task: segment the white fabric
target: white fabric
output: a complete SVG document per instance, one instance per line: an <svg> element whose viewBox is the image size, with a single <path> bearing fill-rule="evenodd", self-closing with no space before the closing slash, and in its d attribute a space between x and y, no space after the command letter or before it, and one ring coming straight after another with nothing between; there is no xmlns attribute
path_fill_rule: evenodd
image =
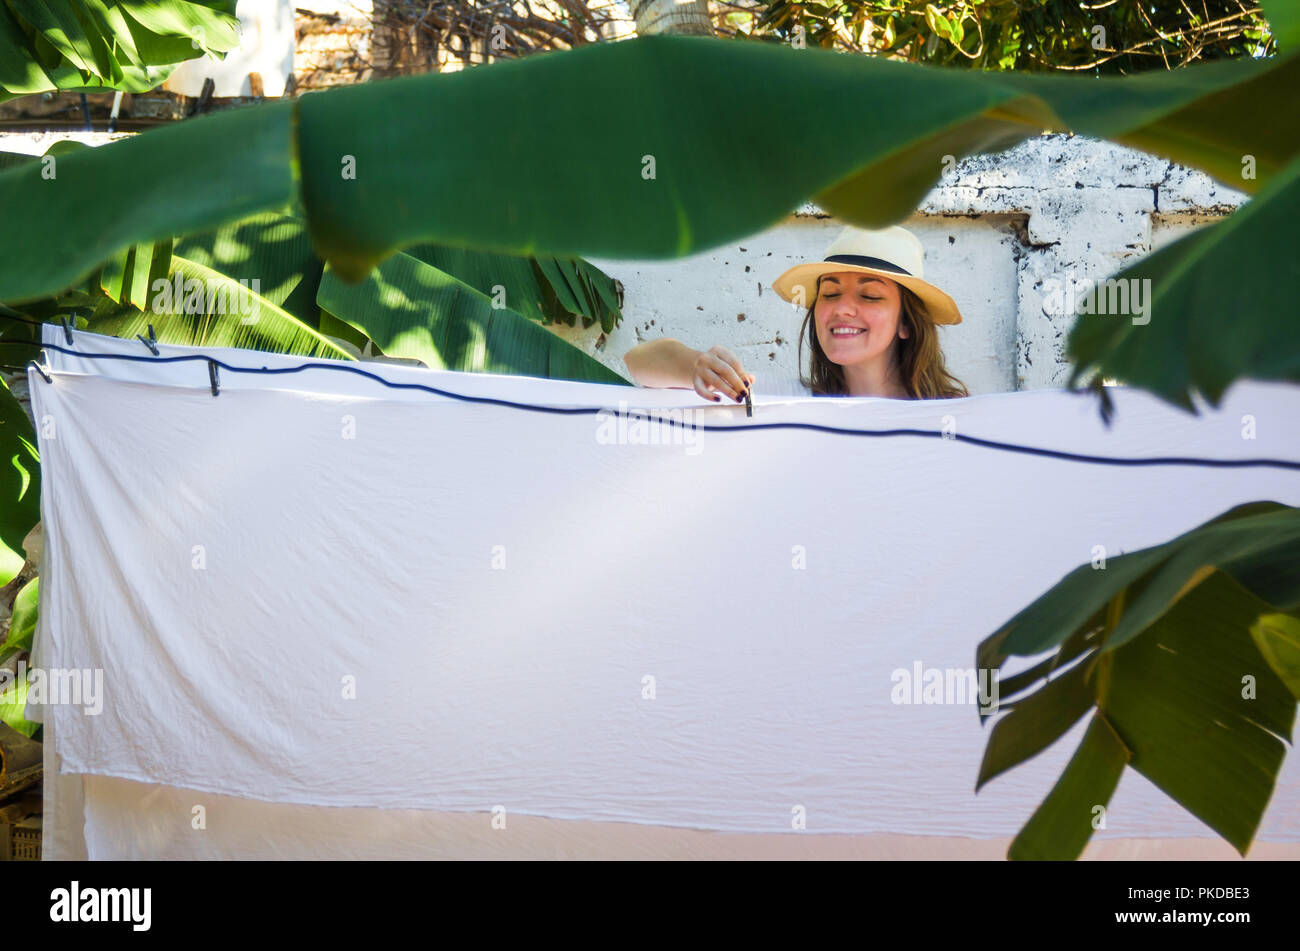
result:
<svg viewBox="0 0 1300 951"><path fill-rule="evenodd" d="M776 396L793 396L810 397L814 395L810 387L804 386L797 375L774 373L769 371L761 374L755 373L755 381L752 388L755 397Z"/></svg>
<svg viewBox="0 0 1300 951"><path fill-rule="evenodd" d="M606 444L596 418L389 390L344 371L267 377L223 372L220 397L210 395L205 365L98 360L92 369L49 350L53 385L29 373L42 452L45 559L37 656L51 667L103 668L106 698L98 717L61 704L45 710L55 823L75 824L80 794L85 837L57 828L46 857L182 857L318 857L365 852L337 823L345 807L371 842L401 842L400 855L472 852L456 813L539 817L591 835L620 823L788 839L800 808L810 835L1004 838L1014 834L1056 779L1082 734L1083 722L1051 749L973 795L986 735L970 705L894 705L895 669L971 667L977 643L1102 545L1113 555L1162 542L1240 502L1266 498L1300 505L1300 479L1284 470L1104 467L1019 455L928 437L871 438L757 425L787 421L856 429L939 429L949 416L960 434L1091 454L1294 458L1300 437L1300 396L1292 386L1240 383L1220 411L1193 418L1139 392L1112 389L1118 419L1105 430L1091 398L1050 390L923 402L876 399L756 399L755 418L689 393L365 365L378 376L549 407L618 405L697 408L708 426L694 445ZM1213 833L1130 770L1121 783L1100 838L1212 838ZM1288 756L1258 841L1300 843L1300 764ZM225 818L191 835L195 804ZM248 366L302 361L239 351ZM1240 438L1242 415L1254 415L1258 439Z"/></svg>
<svg viewBox="0 0 1300 951"><path fill-rule="evenodd" d="M157 343L161 360L202 355L233 367L283 369L310 365L305 369L272 375L218 370L219 389L283 389L424 402L452 399L423 389L393 388L344 368L362 369L392 383L447 389L459 394L480 397L500 397L501 387L525 386L552 405L616 404L638 388L613 384L596 384L499 374L485 374L438 370L371 361L329 360L232 348L208 347L198 348ZM61 327L47 323L41 327L47 365L53 369L120 379L209 388L209 373L206 361L189 359L172 362L144 362L68 354L58 347L91 354L126 355L151 360L155 359L142 341L73 330L73 344L69 344ZM704 402L694 391L662 390L658 405L699 407Z"/></svg>
<svg viewBox="0 0 1300 951"><path fill-rule="evenodd" d="M391 389L371 379L332 367L351 365L374 373L377 362L318 359L229 348L195 348L158 343L159 357L170 358L203 354L233 367L272 368L296 367L305 363L325 364L328 369L314 368L273 376L219 371L220 387L305 389L396 399L436 400L449 398L416 389ZM496 374L471 374L396 365L384 363L382 377L390 382L417 383L440 389L454 385L458 394L490 396L503 382L511 386L526 384L557 404L588 405L594 402L616 406L619 399L627 399L628 387ZM207 363L196 360L143 364L139 362L66 354L52 347L46 350L49 366L73 372L188 386L202 386L208 378ZM42 331L42 343L93 354L122 354L146 358L154 356L141 341L73 330L73 344L69 344L62 327L45 322ZM756 373L755 395L761 397L790 396L813 396L811 389L800 382L798 374L766 369ZM668 398L655 405L699 407L702 399L690 389L665 389Z"/></svg>

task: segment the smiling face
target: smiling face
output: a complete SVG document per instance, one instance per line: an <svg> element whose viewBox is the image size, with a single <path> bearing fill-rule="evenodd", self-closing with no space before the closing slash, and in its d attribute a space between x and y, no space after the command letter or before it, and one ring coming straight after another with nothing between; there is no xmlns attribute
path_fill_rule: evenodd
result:
<svg viewBox="0 0 1300 951"><path fill-rule="evenodd" d="M821 276L814 312L818 340L828 359L837 364L848 365L891 359L889 352L898 335L907 336L907 326L900 328L901 294L899 285L891 280L859 272L835 272Z"/></svg>

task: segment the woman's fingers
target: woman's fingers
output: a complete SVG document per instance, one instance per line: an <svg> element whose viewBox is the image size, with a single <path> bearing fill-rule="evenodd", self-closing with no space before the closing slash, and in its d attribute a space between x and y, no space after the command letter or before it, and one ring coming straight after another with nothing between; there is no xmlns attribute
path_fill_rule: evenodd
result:
<svg viewBox="0 0 1300 951"><path fill-rule="evenodd" d="M728 367L721 370L710 370L709 382L723 395L738 402L744 402L744 389L735 373Z"/></svg>
<svg viewBox="0 0 1300 951"><path fill-rule="evenodd" d="M697 375L699 382L696 388L702 395L711 400L718 401L718 394L730 395L732 388L715 370L707 366L701 366Z"/></svg>
<svg viewBox="0 0 1300 951"><path fill-rule="evenodd" d="M709 350L709 355L714 358L710 366L726 385L724 389L732 398L743 402L748 377L739 361L729 350L719 345Z"/></svg>
<svg viewBox="0 0 1300 951"><path fill-rule="evenodd" d="M696 391L703 398L714 401L718 399L712 387L718 378L707 366L708 356L706 352L697 362L694 371L693 384Z"/></svg>
<svg viewBox="0 0 1300 951"><path fill-rule="evenodd" d="M721 393L739 402L744 401L747 386L755 378L745 372L739 360L726 348L718 345L702 353L696 362L694 384L696 390L702 397L717 402Z"/></svg>

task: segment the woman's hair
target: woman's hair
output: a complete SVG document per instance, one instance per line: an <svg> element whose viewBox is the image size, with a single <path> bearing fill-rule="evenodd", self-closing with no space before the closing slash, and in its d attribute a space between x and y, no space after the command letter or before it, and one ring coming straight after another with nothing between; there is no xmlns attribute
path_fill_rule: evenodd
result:
<svg viewBox="0 0 1300 951"><path fill-rule="evenodd" d="M899 376L912 399L954 398L969 396L967 388L947 371L939 342L937 329L922 300L907 287L897 283L900 293L900 307L899 326L909 327L909 337L896 339L894 345L898 355ZM829 360L821 346L816 331L814 313L817 297L808 308L800 334L799 360L802 384L811 388L814 394L836 396L849 395L842 366ZM802 353L805 338L811 347L811 379L804 379L802 372L803 361ZM818 296L821 290L818 278Z"/></svg>

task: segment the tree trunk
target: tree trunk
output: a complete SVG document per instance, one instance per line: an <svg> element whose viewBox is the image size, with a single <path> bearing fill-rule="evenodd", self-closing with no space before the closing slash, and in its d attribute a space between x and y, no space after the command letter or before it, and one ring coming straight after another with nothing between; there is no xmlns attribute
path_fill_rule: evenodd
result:
<svg viewBox="0 0 1300 951"><path fill-rule="evenodd" d="M637 36L643 36L659 33L698 35L714 35L714 29L708 14L707 0L689 0L685 3L674 0L630 0L630 6L636 25Z"/></svg>

